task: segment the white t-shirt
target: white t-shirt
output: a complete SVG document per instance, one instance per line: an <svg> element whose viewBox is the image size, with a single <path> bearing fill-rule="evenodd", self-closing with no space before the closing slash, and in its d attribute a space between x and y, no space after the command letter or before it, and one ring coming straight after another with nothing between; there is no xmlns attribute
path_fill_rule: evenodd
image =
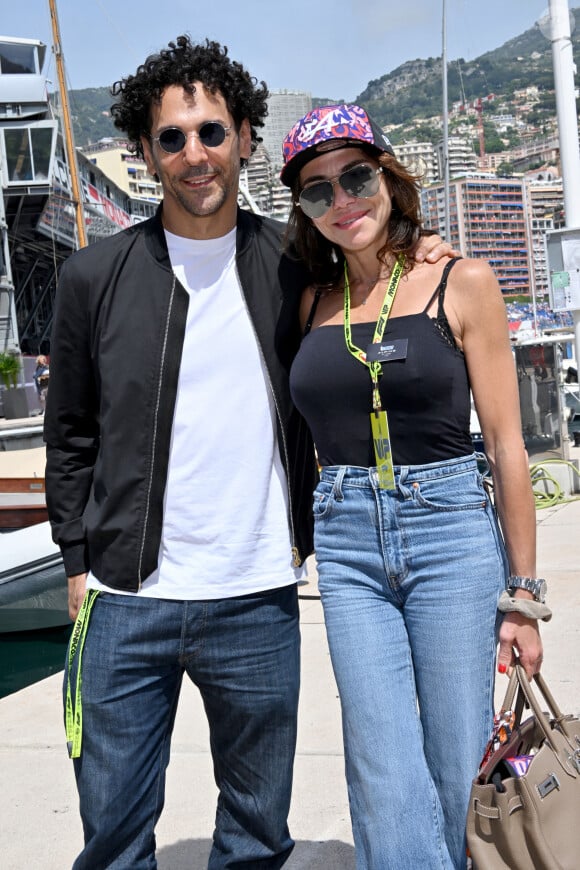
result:
<svg viewBox="0 0 580 870"><path fill-rule="evenodd" d="M286 476L279 456L274 407L267 375L237 275L235 256L236 229L221 238L200 241L165 233L173 270L190 297L175 408L164 507L162 536L157 570L144 581L138 595L158 598L200 600L231 597L280 587L296 581L302 572L292 567ZM114 592L103 579L89 575L88 586Z"/></svg>

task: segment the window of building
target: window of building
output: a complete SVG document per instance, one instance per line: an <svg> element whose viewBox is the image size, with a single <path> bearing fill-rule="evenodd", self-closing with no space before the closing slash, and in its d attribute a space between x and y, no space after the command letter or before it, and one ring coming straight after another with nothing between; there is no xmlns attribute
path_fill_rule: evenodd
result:
<svg viewBox="0 0 580 870"><path fill-rule="evenodd" d="M38 71L36 62L37 46L7 43L0 42L0 73L5 75L8 74L37 74Z"/></svg>
<svg viewBox="0 0 580 870"><path fill-rule="evenodd" d="M51 178L56 137L56 122L40 122L35 124L22 127L5 127L0 130L5 159L6 184L12 185L20 184L24 182L32 184L37 183L45 183Z"/></svg>

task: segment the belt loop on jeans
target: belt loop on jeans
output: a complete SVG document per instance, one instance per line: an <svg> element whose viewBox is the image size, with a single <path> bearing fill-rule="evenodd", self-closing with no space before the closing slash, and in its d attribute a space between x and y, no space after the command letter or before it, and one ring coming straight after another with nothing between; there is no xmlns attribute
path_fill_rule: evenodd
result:
<svg viewBox="0 0 580 870"><path fill-rule="evenodd" d="M336 475L334 483L332 492L333 496L336 501L341 502L344 497L342 491L342 484L343 480L346 470L346 466L340 466Z"/></svg>
<svg viewBox="0 0 580 870"><path fill-rule="evenodd" d="M488 460L486 454L482 452L475 452L474 455L477 463L477 467L482 477L490 474L490 468Z"/></svg>
<svg viewBox="0 0 580 870"><path fill-rule="evenodd" d="M409 466L401 466L400 471L398 482L398 488L402 496L406 499L410 499L412 495L411 491L405 484L409 474Z"/></svg>

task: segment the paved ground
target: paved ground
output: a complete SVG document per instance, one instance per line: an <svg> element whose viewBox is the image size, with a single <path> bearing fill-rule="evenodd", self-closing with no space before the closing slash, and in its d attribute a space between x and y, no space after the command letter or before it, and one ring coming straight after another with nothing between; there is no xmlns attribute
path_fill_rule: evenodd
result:
<svg viewBox="0 0 580 870"><path fill-rule="evenodd" d="M0 865L3 870L66 870L81 846L81 830L76 808L76 796L71 765L66 754L60 707L60 676L55 676L0 701L0 769L3 773L0 794ZM287 870L354 870L354 861L344 777L338 701L327 649L315 576L302 590L301 609L303 648L303 669L299 737L290 825L297 844ZM157 830L159 870L206 870L216 791L213 783L205 718L195 691L185 684L178 713L168 778L166 807ZM544 673L555 696L566 712L580 713L580 500L538 512L538 571L550 581L549 599L556 615L544 628L545 656ZM503 681L497 695L503 694Z"/></svg>

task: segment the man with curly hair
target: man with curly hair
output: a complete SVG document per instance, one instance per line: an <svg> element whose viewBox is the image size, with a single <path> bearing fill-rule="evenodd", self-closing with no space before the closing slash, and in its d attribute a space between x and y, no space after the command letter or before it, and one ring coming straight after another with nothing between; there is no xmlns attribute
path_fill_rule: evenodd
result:
<svg viewBox="0 0 580 870"><path fill-rule="evenodd" d="M82 654L82 691L67 691L69 718L83 720L71 742L86 844L74 868L151 868L156 866L154 828L162 809L170 739L183 673L199 687L207 715L219 798L209 868L280 868L294 847L287 826L295 746L299 676L298 575L311 550L310 505L316 471L311 439L290 401L286 376L293 335L286 331L283 350L277 346L286 321L290 326L305 276L300 266L281 254L283 226L237 208L239 171L254 150L267 108L267 91L215 41L196 45L183 35L114 86L113 117L161 182L165 197L156 217L74 254L61 272L52 342L50 406L46 414L47 497L54 536L62 549L69 585L70 612L80 639L65 678L74 688Z"/></svg>
<svg viewBox="0 0 580 870"><path fill-rule="evenodd" d="M86 842L74 870L155 868L155 826L162 810L171 736L183 673L199 687L208 720L218 799L209 869L274 870L285 863L293 847L287 825L296 737L299 667L297 577L312 548L311 503L317 471L311 437L290 399L287 370L299 343L298 304L308 278L300 264L283 253L283 225L237 208L239 171L256 146L267 109L267 91L215 41L196 45L183 35L114 86L113 117L162 184L164 199L155 217L74 254L61 270L51 349L51 387L45 423L47 502L55 540L61 546L69 585L70 614L75 621L65 676L67 738L75 769Z"/></svg>

